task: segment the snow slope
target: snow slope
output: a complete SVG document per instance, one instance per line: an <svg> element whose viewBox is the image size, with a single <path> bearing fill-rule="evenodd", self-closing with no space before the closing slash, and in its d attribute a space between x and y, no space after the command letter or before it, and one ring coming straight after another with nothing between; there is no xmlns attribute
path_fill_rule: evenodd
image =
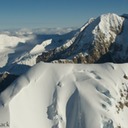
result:
<svg viewBox="0 0 128 128"><path fill-rule="evenodd" d="M7 126L7 124L11 128L43 128L41 127L50 128L127 128L128 124L127 118L128 114L128 68L128 64L111 64L113 63L84 65L80 64L79 65L67 64L49 64L41 62L30 69L27 73L23 75L2 92L0 96L0 125Z"/></svg>

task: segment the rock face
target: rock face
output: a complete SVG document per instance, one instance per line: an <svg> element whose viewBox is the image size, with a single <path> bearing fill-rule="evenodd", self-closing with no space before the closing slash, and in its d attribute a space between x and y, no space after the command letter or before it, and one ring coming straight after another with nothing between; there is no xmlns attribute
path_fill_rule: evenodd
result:
<svg viewBox="0 0 128 128"><path fill-rule="evenodd" d="M8 72L4 72L6 73L0 74L0 93L8 87L18 76L17 75L9 74Z"/></svg>
<svg viewBox="0 0 128 128"><path fill-rule="evenodd" d="M49 51L41 53L43 54L39 56L38 55L36 63L42 61L47 62L58 62L56 61L63 59L66 63L69 59L70 61L68 62L79 63L90 63L109 62L115 62L119 63L128 61L128 55L127 57L128 49L128 18L126 14L121 16L119 16L115 14L104 14L106 15L102 15L96 19L90 19L83 27L79 29L79 31L74 37L67 41L61 46Z"/></svg>

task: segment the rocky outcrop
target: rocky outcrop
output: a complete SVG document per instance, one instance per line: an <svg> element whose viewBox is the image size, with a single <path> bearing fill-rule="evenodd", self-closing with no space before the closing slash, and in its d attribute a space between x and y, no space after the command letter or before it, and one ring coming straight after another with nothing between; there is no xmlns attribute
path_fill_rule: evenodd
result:
<svg viewBox="0 0 128 128"><path fill-rule="evenodd" d="M8 87L18 76L18 75L11 74L7 72L2 73L4 74L0 74L0 93Z"/></svg>

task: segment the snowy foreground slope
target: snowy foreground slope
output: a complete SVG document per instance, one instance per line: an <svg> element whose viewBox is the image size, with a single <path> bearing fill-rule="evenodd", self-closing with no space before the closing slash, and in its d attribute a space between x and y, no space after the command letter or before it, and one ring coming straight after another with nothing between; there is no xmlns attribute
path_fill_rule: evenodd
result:
<svg viewBox="0 0 128 128"><path fill-rule="evenodd" d="M80 64L79 65L67 64L47 64L40 62L29 70L28 72L20 77L5 90L1 92L0 99L0 127L3 128L7 127L14 128L127 128L128 124L128 76L127 78L128 70L128 64L111 64L113 63L84 65Z"/></svg>

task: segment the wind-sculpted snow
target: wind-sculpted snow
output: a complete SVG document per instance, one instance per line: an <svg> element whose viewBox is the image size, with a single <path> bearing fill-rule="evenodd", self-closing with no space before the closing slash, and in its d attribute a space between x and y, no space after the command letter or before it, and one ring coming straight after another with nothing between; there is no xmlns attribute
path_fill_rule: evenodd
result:
<svg viewBox="0 0 128 128"><path fill-rule="evenodd" d="M43 128L41 127L50 128L127 128L128 124L127 120L128 112L128 69L128 64L111 64L113 63L99 64L84 65L80 64L78 65L68 64L49 64L41 62L32 68L25 74L19 78L0 94L0 127L5 128L5 127L16 128Z"/></svg>

